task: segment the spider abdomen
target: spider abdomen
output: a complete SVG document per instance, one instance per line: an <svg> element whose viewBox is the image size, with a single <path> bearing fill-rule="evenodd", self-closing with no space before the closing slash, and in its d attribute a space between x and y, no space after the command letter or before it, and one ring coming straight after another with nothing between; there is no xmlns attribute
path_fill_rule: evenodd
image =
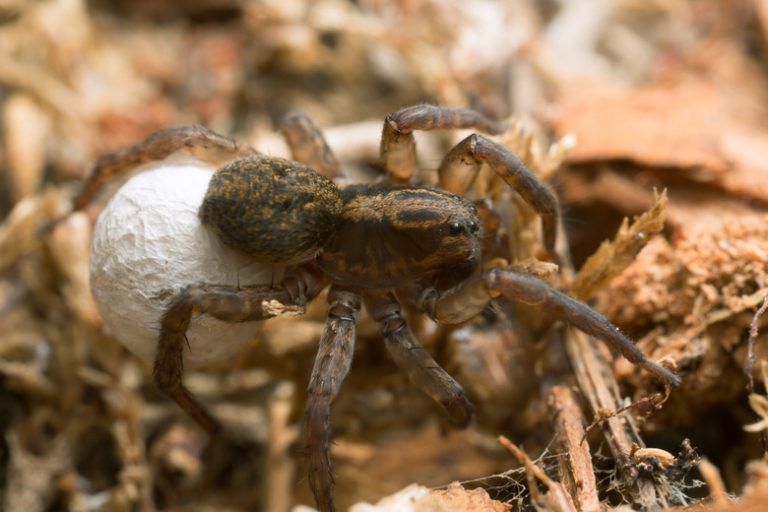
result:
<svg viewBox="0 0 768 512"><path fill-rule="evenodd" d="M201 222L216 232L223 242L250 255L260 263L293 263L311 258L335 229L341 210L341 197L338 189L331 180L300 164L286 159L259 155L232 161L214 174L200 210Z"/></svg>
<svg viewBox="0 0 768 512"><path fill-rule="evenodd" d="M424 187L394 187L390 185L361 185L348 187L342 191L343 206L338 225L318 256L318 263L336 282L352 287L373 289L401 287L415 282L424 283L441 288L452 287L473 273L480 259L480 229L476 211L473 205L463 198L443 191Z"/></svg>

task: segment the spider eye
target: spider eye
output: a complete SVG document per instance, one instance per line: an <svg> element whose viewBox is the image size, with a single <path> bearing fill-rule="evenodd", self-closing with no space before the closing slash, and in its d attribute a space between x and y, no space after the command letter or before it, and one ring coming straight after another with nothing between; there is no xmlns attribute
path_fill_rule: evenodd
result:
<svg viewBox="0 0 768 512"><path fill-rule="evenodd" d="M452 223L449 227L449 233L452 235L458 235L464 232L464 226L458 223Z"/></svg>
<svg viewBox="0 0 768 512"><path fill-rule="evenodd" d="M473 221L469 225L469 229L471 233L477 233L479 229L479 227L477 223Z"/></svg>

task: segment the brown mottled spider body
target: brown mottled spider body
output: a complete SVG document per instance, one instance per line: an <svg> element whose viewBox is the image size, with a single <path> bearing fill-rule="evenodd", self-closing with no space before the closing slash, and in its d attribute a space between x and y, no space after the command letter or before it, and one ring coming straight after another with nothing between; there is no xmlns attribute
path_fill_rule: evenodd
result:
<svg viewBox="0 0 768 512"><path fill-rule="evenodd" d="M359 289L376 289L399 288L415 281L442 290L452 287L471 275L480 263L480 227L475 207L460 196L429 188L401 187L383 184L351 186L342 191L343 206L338 226L317 257L317 263L336 284Z"/></svg>
<svg viewBox="0 0 768 512"><path fill-rule="evenodd" d="M290 263L308 260L318 252L322 244L334 231L338 222L342 204L339 190L331 180L307 167L286 159L255 155L229 162L214 174L200 210L201 222L212 229L227 244L248 254L263 263Z"/></svg>
<svg viewBox="0 0 768 512"><path fill-rule="evenodd" d="M177 294L162 319L154 367L156 384L209 432L219 432L219 424L188 392L182 382L185 335L193 313L203 313L228 322L259 320L279 314L264 305L271 301L302 307L330 283L328 314L309 383L305 419L310 485L321 511L333 511L333 480L329 449L330 406L349 370L354 349L356 324L361 304L379 322L386 347L401 371L445 409L452 424L464 427L471 419L473 410L460 387L419 344L403 317L398 297L440 322L457 323L477 315L496 297L503 296L545 309L553 319L563 320L603 340L667 384L678 385L678 376L647 359L636 346L600 314L537 279L502 268L479 270L483 242L481 223L474 205L462 197L483 162L518 192L541 216L545 247L554 259L559 216L556 198L508 149L484 137L472 134L450 151L438 170L438 188L410 186L416 171L414 129L474 128L495 133L501 128L472 110L418 105L386 116L380 149L389 181L375 185L354 185L338 191L329 178L339 175L338 164L321 136L305 115L291 114L282 128L296 158L312 165L325 178L305 166L279 158L255 156L228 139L198 127L160 132L141 144L102 159L75 205L81 208L103 181L137 164L162 158L178 150L197 151L201 146L217 160L222 153L240 158L216 171L200 211L202 222L218 233L225 242L244 251L258 261L290 263L281 282L268 286L227 286L191 283Z"/></svg>

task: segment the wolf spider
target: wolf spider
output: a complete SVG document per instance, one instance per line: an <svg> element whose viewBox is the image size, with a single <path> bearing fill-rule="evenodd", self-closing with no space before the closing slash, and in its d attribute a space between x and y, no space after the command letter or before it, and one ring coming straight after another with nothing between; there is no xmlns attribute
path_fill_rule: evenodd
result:
<svg viewBox="0 0 768 512"><path fill-rule="evenodd" d="M483 227L473 204L462 196L484 163L528 202L540 217L545 248L553 260L560 213L555 195L507 148L483 136L472 133L449 152L437 171L437 188L411 185L416 172L414 130L470 128L495 134L503 127L468 109L418 105L387 115L383 128L380 156L388 177L382 183L348 186L340 190L331 179L340 175L338 163L320 133L303 113L292 113L284 119L282 128L295 161L258 154L200 126L160 131L139 144L101 158L75 204L76 210L86 205L105 182L140 164L162 159L180 150L227 163L214 173L199 213L200 219L227 244L250 255L256 262L287 267L282 280L271 285L241 287L191 283L176 295L162 318L154 365L155 384L212 435L220 431L219 423L185 388L182 381L185 337L193 313L207 314L226 322L261 320L275 315L262 304L274 300L293 306L306 306L329 284L328 313L308 387L305 423L310 486L321 511L334 511L332 492L334 484L329 449L330 406L350 368L356 335L356 324L361 303L380 325L385 344L398 367L445 410L451 424L462 428L472 419L473 409L459 384L440 367L414 337L401 311L401 301L440 322L459 323L475 316L499 296L533 305L589 334L599 338L667 384L678 385L679 377L650 360L604 316L538 279L503 268L480 269Z"/></svg>

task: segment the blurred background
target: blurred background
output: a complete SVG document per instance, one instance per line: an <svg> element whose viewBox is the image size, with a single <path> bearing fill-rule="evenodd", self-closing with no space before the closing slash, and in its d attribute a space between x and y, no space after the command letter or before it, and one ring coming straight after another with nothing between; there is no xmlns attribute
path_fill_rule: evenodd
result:
<svg viewBox="0 0 768 512"><path fill-rule="evenodd" d="M417 102L472 107L492 118L510 121L525 159L559 194L574 264L578 269L604 240L613 238L625 217L637 216L654 205L653 188L669 190L663 228L621 275L595 292L594 306L632 336L651 357L677 367L685 381L657 413L638 418L646 442L677 454L685 440L718 468L727 491L757 497L767 474L760 435L742 428L768 415L760 369L767 352L756 311L768 293L768 9L767 0L391 0L0 0L0 458L0 508L9 512L119 510L288 510L296 504L313 505L303 466L299 431L304 392L326 309L318 299L304 318L268 322L249 348L232 361L186 374L187 383L241 438L225 457L207 457L205 436L152 386L149 366L125 351L102 323L88 286L89 240L100 204L74 215L43 236L40 230L67 210L71 197L99 155L134 144L156 130L198 122L274 156L287 154L276 124L289 110L304 109L323 130L349 176L372 180L381 175L377 146L385 114ZM518 464L495 440L504 433L557 477L557 452L547 397L553 383L571 385L567 354L557 340L548 342L511 307L491 309L460 329L440 329L418 316L411 321L438 361L461 381L479 411L476 423L465 432L448 430L435 406L397 372L382 345L376 325L364 318L352 372L333 408L338 508L362 501L373 502L414 482L435 488L459 479L522 511L532 506ZM428 182L459 134L441 133L418 137L422 180ZM624 396L639 399L659 390L654 380L622 360L612 365ZM610 488L612 466L596 430L589 438L598 463L598 489L604 506L619 506L627 500ZM696 471L679 479L665 506L681 506L709 495ZM514 261L537 253L516 250L510 234L503 256ZM746 371L751 322L756 363Z"/></svg>

